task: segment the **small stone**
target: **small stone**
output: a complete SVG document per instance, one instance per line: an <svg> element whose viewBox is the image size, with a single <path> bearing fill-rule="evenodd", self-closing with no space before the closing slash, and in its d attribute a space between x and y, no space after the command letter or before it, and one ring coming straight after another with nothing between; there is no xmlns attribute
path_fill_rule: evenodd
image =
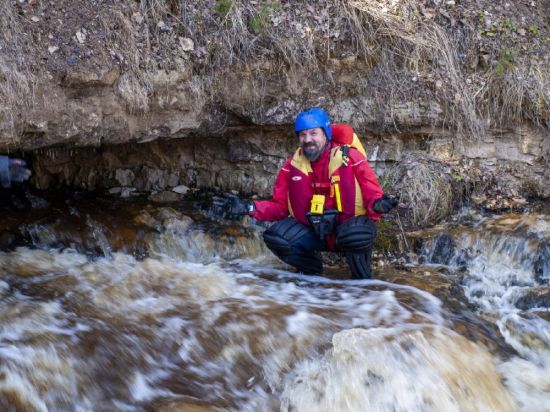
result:
<svg viewBox="0 0 550 412"><path fill-rule="evenodd" d="M188 187L184 185L180 185L173 188L172 187L172 191L183 195L187 193L189 191L189 187Z"/></svg>
<svg viewBox="0 0 550 412"><path fill-rule="evenodd" d="M161 30L162 31L166 31L166 32L171 30L171 28L162 20L157 23L157 28Z"/></svg>
<svg viewBox="0 0 550 412"><path fill-rule="evenodd" d="M525 36L526 34L526 30L522 28L519 28L518 31L517 31L520 36Z"/></svg>
<svg viewBox="0 0 550 412"><path fill-rule="evenodd" d="M443 82L441 80L437 80L435 84L435 86L438 90L439 89L443 86Z"/></svg>
<svg viewBox="0 0 550 412"><path fill-rule="evenodd" d="M59 50L59 47L57 46L50 46L48 47L48 51L51 55L52 54Z"/></svg>
<svg viewBox="0 0 550 412"><path fill-rule="evenodd" d="M540 288L529 288L524 291L524 295L518 299L516 303L516 307L522 310L529 310L535 308L540 308L547 309L550 305L550 288L546 287Z"/></svg>
<svg viewBox="0 0 550 412"><path fill-rule="evenodd" d="M40 18L36 16L32 16L31 19L32 22L39 22L40 20Z"/></svg>
<svg viewBox="0 0 550 412"><path fill-rule="evenodd" d="M181 49L185 52L193 51L194 49L194 43L192 39L187 38L179 37L179 41Z"/></svg>
<svg viewBox="0 0 550 412"><path fill-rule="evenodd" d="M75 66L78 61L78 57L76 55L72 54L67 60L67 63L71 66Z"/></svg>
<svg viewBox="0 0 550 412"><path fill-rule="evenodd" d="M84 43L86 39L86 34L85 36L84 32L79 30L79 31L76 32L76 37L79 43L82 44Z"/></svg>

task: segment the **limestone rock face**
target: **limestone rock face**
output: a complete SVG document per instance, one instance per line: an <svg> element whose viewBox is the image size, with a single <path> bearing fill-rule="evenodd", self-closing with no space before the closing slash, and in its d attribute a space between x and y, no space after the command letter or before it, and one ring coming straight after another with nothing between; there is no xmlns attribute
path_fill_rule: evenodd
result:
<svg viewBox="0 0 550 412"><path fill-rule="evenodd" d="M99 148L59 149L50 148L35 151L32 163L35 171L32 183L42 189L66 186L105 191L118 187L117 193L128 193L129 188L137 194L176 189L180 184L193 188L208 188L220 190L235 190L248 195L256 194L265 197L271 194L273 182L281 165L294 151L298 143L290 127L271 128L233 127L226 133L211 137L190 136L183 139L158 140L142 143L123 144ZM430 161L438 164L429 168L440 186L450 183L467 183L471 186L493 186L508 196L527 196L550 197L549 189L545 183L548 171L545 159L549 159L548 143L544 131L523 126L516 135L526 137L514 141L514 131L508 131L508 138L497 135L473 148L456 144L455 139L445 131L428 139L414 135L393 133L382 136L357 131L365 145L371 166L384 181L396 180L391 186L414 195L415 174L420 163L426 167ZM400 173L394 173L398 164Z"/></svg>
<svg viewBox="0 0 550 412"><path fill-rule="evenodd" d="M0 32L0 152L21 151L33 160L33 185L44 188L67 185L124 194L169 190L180 185L235 190L267 196L278 169L296 146L292 125L297 112L309 107L324 107L335 122L351 123L366 144L372 164L380 175L411 151L419 151L439 162L460 163L489 172L510 194L549 198L550 190L546 183L550 156L544 62L544 49L535 33L526 33L533 45L532 56L517 55L515 73L502 55L500 63L479 57L478 50L488 50L490 38L469 38L467 29L454 23L470 16L467 5L439 10L449 20L441 20L419 2L414 14L398 1L389 9L377 10L378 3L321 1L299 12L286 3L276 10L241 1L223 17L210 2L156 2L154 7L145 7L143 2L12 2L1 0L0 24L8 29ZM526 23L543 31L537 7L518 7ZM525 75L520 58L529 57L537 69ZM491 16L503 12L484 0L480 6L491 8ZM449 48L465 55L448 54ZM293 24L280 24L283 17ZM470 23L479 24L477 16Z"/></svg>

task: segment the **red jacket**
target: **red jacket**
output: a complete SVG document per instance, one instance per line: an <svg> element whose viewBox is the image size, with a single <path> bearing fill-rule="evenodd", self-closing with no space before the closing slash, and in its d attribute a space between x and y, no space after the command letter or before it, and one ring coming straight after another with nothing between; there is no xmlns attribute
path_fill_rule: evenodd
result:
<svg viewBox="0 0 550 412"><path fill-rule="evenodd" d="M331 180L329 174L328 165L331 157L339 152L339 146L333 144L325 150L316 162L306 162L312 166L308 174L303 173L303 178L296 169L296 157L301 157L301 149L288 159L280 170L275 182L272 200L254 201L256 210L250 215L255 219L263 221L278 221L292 214L298 221L308 225L305 213L309 211L309 203L306 208L297 201L290 201L294 198L302 199L307 198L311 201L313 193L326 194L325 209L336 209L336 203L335 198L329 196ZM354 179L341 187L355 188L358 184L361 193L351 195L354 199L357 195L358 200L352 199L349 203L355 203L355 212L347 210L340 214L340 223L355 215L365 215L375 221L379 219L381 215L373 210L373 203L382 197L383 192L373 171L364 155L354 148L349 147L349 161L347 166L341 165L340 177L347 180ZM346 197L347 193L342 193L342 199ZM292 208L300 210L289 210L289 204ZM349 172L350 168L353 173ZM296 185L298 181L300 185Z"/></svg>

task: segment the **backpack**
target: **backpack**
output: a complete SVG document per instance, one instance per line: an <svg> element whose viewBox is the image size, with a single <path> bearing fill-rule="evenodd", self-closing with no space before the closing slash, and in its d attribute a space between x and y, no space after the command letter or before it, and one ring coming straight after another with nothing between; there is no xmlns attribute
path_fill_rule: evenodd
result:
<svg viewBox="0 0 550 412"><path fill-rule="evenodd" d="M341 149L343 156L343 162L346 166L349 159L349 147L352 147L356 149L367 158L366 151L361 142L351 126L343 123L338 124L333 124L331 127L332 137L332 141L341 147Z"/></svg>

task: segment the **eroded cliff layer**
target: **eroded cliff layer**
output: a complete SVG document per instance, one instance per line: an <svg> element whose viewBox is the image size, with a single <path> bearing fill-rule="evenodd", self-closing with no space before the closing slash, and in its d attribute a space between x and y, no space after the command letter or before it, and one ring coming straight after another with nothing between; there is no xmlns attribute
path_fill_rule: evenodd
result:
<svg viewBox="0 0 550 412"><path fill-rule="evenodd" d="M462 180L465 170L476 169L479 177L489 175L511 195L549 197L544 181L548 173L550 81L547 0L498 4L481 0L476 2L404 1L330 1L308 2L215 0L193 4L176 0L59 2L2 0L0 44L0 149L32 152L34 172L32 183L41 188L65 185L124 193L165 190L179 185L233 189L266 196L278 166L294 147L291 125L296 112L309 106L325 106L335 121L351 123L368 144L371 160L380 172L416 152L457 169L449 173Z"/></svg>

